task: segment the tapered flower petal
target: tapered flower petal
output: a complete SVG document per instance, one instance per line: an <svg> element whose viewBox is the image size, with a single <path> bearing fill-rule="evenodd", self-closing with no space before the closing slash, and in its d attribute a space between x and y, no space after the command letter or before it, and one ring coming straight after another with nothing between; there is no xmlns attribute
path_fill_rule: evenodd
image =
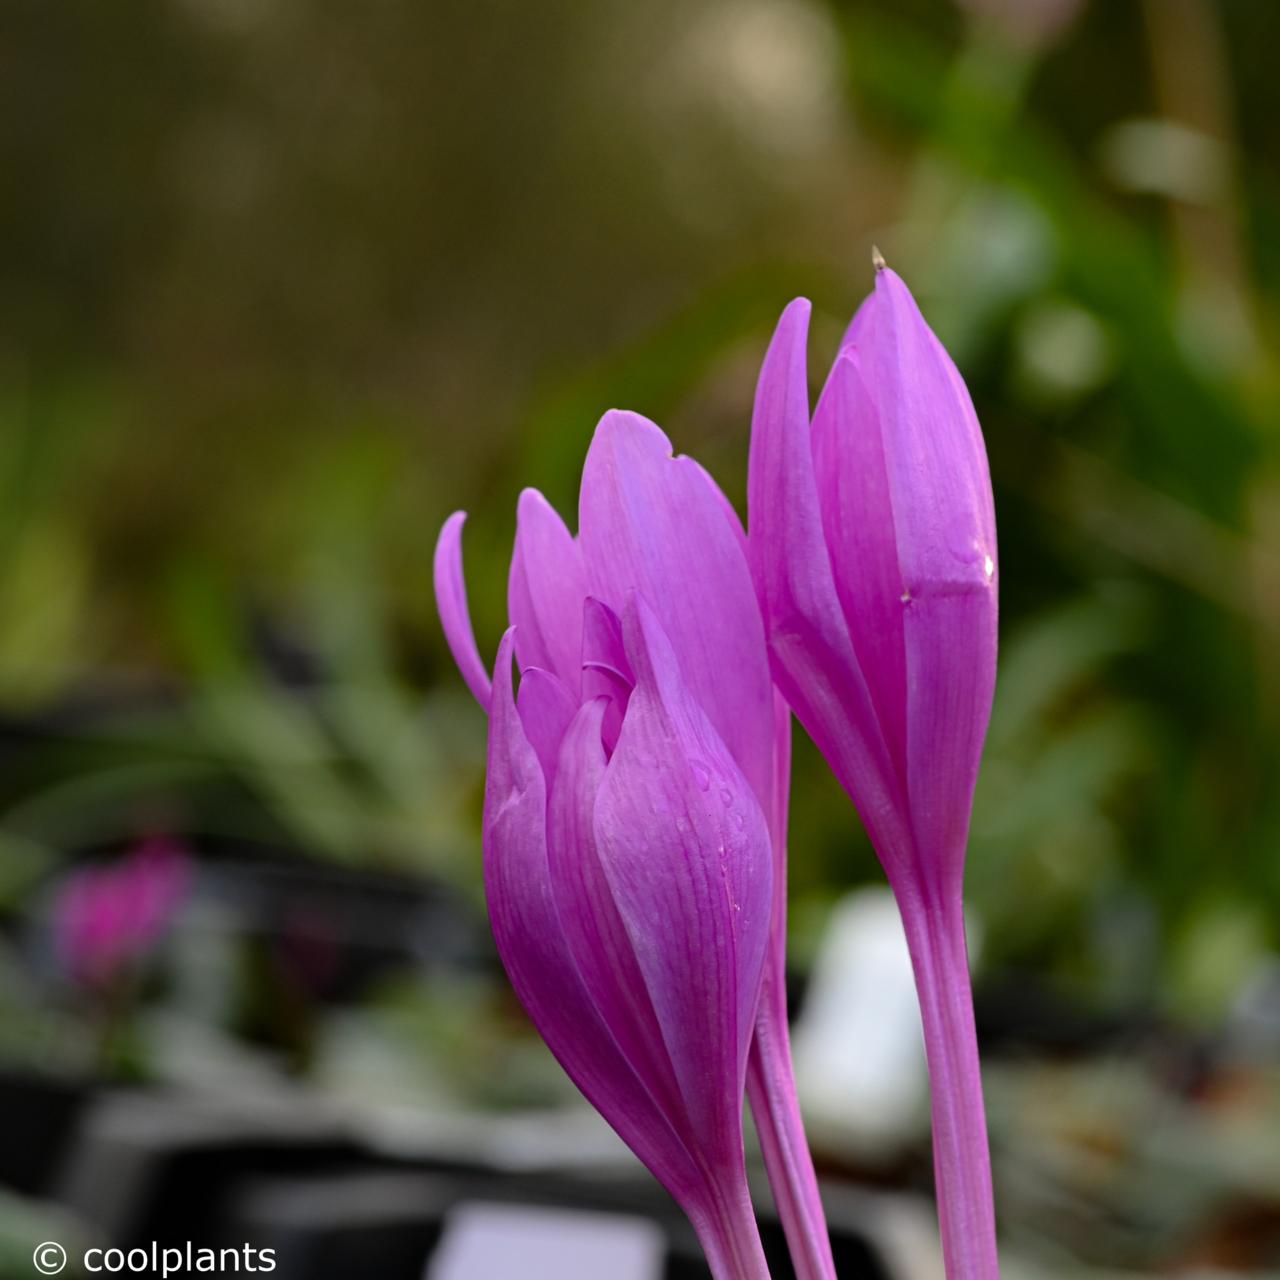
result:
<svg viewBox="0 0 1280 1280"><path fill-rule="evenodd" d="M835 520L846 542L840 552L832 542L833 558L849 564L858 553L870 567L861 590L850 589L857 622L863 631L882 627L896 649L869 652L863 668L882 701L900 700L892 722L903 726L906 783L916 848L933 872L959 880L976 775L995 685L997 600L995 520L985 449L973 405L960 375L895 272L878 271L875 294L865 303L851 330L860 379L846 375L851 413L837 448L833 430L814 431L824 492L860 502L880 533L880 552L867 545L875 535L853 533L849 513ZM896 653L897 631L888 622L897 609L902 617L902 659ZM896 577L884 567L891 555L896 562ZM842 359L832 380L850 367ZM862 467L862 479L849 478L855 467Z"/></svg>
<svg viewBox="0 0 1280 1280"><path fill-rule="evenodd" d="M900 848L906 841L898 783L869 689L853 648L838 597L822 525L810 438L806 351L809 303L797 298L783 313L761 369L753 417L749 479L749 548L751 564L766 619L774 676L784 695L852 797L873 840Z"/></svg>
<svg viewBox="0 0 1280 1280"><path fill-rule="evenodd" d="M582 604L586 591L580 548L563 521L539 491L527 488L520 495L517 511L517 530L508 586L509 617L516 628L516 651L521 667L541 667L556 674L575 698L579 689L582 642Z"/></svg>
<svg viewBox="0 0 1280 1280"><path fill-rule="evenodd" d="M772 787L772 690L765 652L763 624L741 542L725 500L700 466L687 457L673 457L670 441L657 426L637 414L610 411L598 425L584 468L580 501L580 536L590 592L620 611L632 591L641 595L656 615L678 656L685 680L765 807Z"/></svg>
<svg viewBox="0 0 1280 1280"><path fill-rule="evenodd" d="M488 711L491 699L491 682L477 647L469 613L462 562L461 533L467 517L465 512L455 512L444 524L438 538L434 556L434 585L439 615L448 645L463 678L481 706Z"/></svg>
<svg viewBox="0 0 1280 1280"><path fill-rule="evenodd" d="M635 596L623 617L628 654L637 678L618 745L604 776L595 810L595 833L600 859L619 914L628 933L683 1099L691 1130L701 1150L717 1161L740 1162L742 1090L769 930L772 895L772 851L763 812L744 775L685 684L675 654L645 601Z"/></svg>

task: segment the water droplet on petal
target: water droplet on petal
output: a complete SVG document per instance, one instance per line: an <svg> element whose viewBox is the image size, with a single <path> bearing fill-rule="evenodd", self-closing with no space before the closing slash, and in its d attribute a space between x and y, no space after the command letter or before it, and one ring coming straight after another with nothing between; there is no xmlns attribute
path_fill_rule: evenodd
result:
<svg viewBox="0 0 1280 1280"><path fill-rule="evenodd" d="M735 810L732 814L732 819L735 826L739 831L743 830L745 826L745 820L744 816L740 810Z"/></svg>
<svg viewBox="0 0 1280 1280"><path fill-rule="evenodd" d="M708 790L710 783L710 775L704 764L691 760L690 765L695 780L700 789L704 791Z"/></svg>
<svg viewBox="0 0 1280 1280"><path fill-rule="evenodd" d="M728 788L722 788L720 792L720 797L724 805L728 806L732 804L733 800L733 794Z"/></svg>
<svg viewBox="0 0 1280 1280"><path fill-rule="evenodd" d="M948 549L956 560L964 564L975 564L981 559L983 551L972 525L966 520L953 525L947 536Z"/></svg>

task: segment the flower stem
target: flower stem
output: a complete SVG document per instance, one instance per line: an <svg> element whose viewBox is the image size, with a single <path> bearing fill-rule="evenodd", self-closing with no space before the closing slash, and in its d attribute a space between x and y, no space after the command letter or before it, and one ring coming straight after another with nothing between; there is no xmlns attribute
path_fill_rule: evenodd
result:
<svg viewBox="0 0 1280 1280"><path fill-rule="evenodd" d="M806 1141L795 1087L787 1019L784 979L780 966L768 966L756 1021L755 1033L748 1063L747 1091L778 1213L786 1236L797 1280L835 1280L834 1262L811 1154Z"/></svg>
<svg viewBox="0 0 1280 1280"><path fill-rule="evenodd" d="M963 914L959 892L935 901L925 894L900 892L898 896L918 991L930 1077L935 1177L944 1260L948 1280L995 1280L999 1276L990 1163Z"/></svg>

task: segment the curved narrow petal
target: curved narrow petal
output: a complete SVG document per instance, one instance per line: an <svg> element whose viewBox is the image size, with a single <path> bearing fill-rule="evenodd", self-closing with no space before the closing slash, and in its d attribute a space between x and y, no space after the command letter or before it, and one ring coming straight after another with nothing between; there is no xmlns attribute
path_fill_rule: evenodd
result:
<svg viewBox="0 0 1280 1280"><path fill-rule="evenodd" d="M523 670L517 697L517 706L525 733L533 747L541 765L548 787L552 785L559 757L561 741L577 710L577 705L557 676L540 668L533 667Z"/></svg>
<svg viewBox="0 0 1280 1280"><path fill-rule="evenodd" d="M850 795L882 857L890 857L908 843L898 785L867 684L856 657L838 599L822 526L810 443L806 350L809 303L798 298L785 309L765 358L757 387L750 452L748 545L755 582L765 612L774 676L780 689Z"/></svg>
<svg viewBox="0 0 1280 1280"><path fill-rule="evenodd" d="M694 1144L716 1168L739 1169L742 1163L742 1102L747 1054L757 1006L772 907L772 855L766 822L755 793L683 680L676 655L644 598L635 595L623 616L624 636L637 681L618 743L599 790L595 813L595 833L601 866L632 947L680 1090Z"/></svg>
<svg viewBox="0 0 1280 1280"><path fill-rule="evenodd" d="M450 516L441 529L434 552L433 573L438 612L448 645L463 678L483 709L488 712L491 701L491 682L479 653L470 619L462 564L461 533L467 517L465 512L459 511Z"/></svg>
<svg viewBox="0 0 1280 1280"><path fill-rule="evenodd" d="M580 503L580 535L590 592L620 612L632 592L640 593L656 615L678 656L685 681L751 784L763 808L768 806L773 774L771 737L772 693L760 609L731 508L703 469L687 457L673 457L669 439L657 426L637 414L611 410L599 423L584 466Z"/></svg>
<svg viewBox="0 0 1280 1280"><path fill-rule="evenodd" d="M512 632L508 631L499 647L490 730L483 827L485 888L491 923L500 957L517 995L543 1039L579 1089L690 1214L706 1214L705 1184L680 1136L656 1106L596 1012L568 950L550 880L546 815L547 795L543 771L517 712L512 687Z"/></svg>
<svg viewBox="0 0 1280 1280"><path fill-rule="evenodd" d="M554 673L575 697L579 694L583 606L586 589L580 548L557 512L536 489L525 489L518 500L516 536L508 583L509 618L516 627L516 651L521 667L540 667Z"/></svg>

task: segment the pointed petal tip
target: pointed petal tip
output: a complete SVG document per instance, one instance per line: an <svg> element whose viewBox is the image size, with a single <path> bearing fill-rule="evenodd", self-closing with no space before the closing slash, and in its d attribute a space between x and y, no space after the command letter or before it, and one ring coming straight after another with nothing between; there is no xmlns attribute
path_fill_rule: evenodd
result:
<svg viewBox="0 0 1280 1280"><path fill-rule="evenodd" d="M500 640L496 654L493 681L494 698L501 696L513 701L514 692L513 669L514 644L516 629L515 625L510 625L505 630Z"/></svg>
<svg viewBox="0 0 1280 1280"><path fill-rule="evenodd" d="M674 665L675 659L668 636L657 615L639 591L632 590L628 593L621 618L625 653L635 678L636 686L656 687L662 673Z"/></svg>
<svg viewBox="0 0 1280 1280"><path fill-rule="evenodd" d="M807 385L808 338L813 306L807 298L797 296L783 309L770 340L762 366L757 389L758 396L767 379L785 378L782 369L796 378L802 370Z"/></svg>
<svg viewBox="0 0 1280 1280"><path fill-rule="evenodd" d="M875 289L875 296L884 296L900 300L905 299L918 312L918 306L910 289L900 275L893 269L882 263L876 270Z"/></svg>

